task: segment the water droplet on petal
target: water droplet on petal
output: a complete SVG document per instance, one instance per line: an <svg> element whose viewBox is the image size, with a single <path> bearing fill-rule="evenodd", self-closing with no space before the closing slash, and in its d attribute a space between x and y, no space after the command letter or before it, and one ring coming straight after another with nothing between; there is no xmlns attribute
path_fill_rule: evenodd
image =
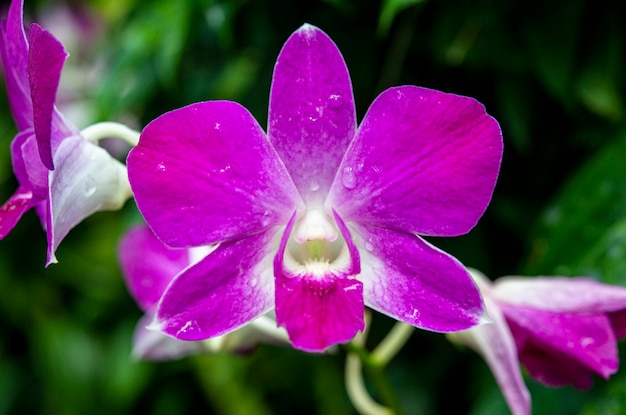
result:
<svg viewBox="0 0 626 415"><path fill-rule="evenodd" d="M315 191L319 190L320 186L318 182L316 181L312 181L310 185L310 190L311 192L315 192Z"/></svg>
<svg viewBox="0 0 626 415"><path fill-rule="evenodd" d="M90 197L94 195L95 194L97 189L96 186L96 182L94 178L90 175L88 175L85 180L84 185L84 194L86 197Z"/></svg>
<svg viewBox="0 0 626 415"><path fill-rule="evenodd" d="M350 189L354 189L356 186L356 176L354 172L352 167L346 167L343 169L342 178L342 183L345 188Z"/></svg>
<svg viewBox="0 0 626 415"><path fill-rule="evenodd" d="M157 168L159 171L164 172L166 171L166 167L164 163L159 163L157 166Z"/></svg>
<svg viewBox="0 0 626 415"><path fill-rule="evenodd" d="M261 222L262 226L267 226L271 224L273 217L273 213L271 210L267 209L268 210L265 210L262 217L261 218Z"/></svg>
<svg viewBox="0 0 626 415"><path fill-rule="evenodd" d="M372 252L374 249L374 245L370 242L369 241L365 243L365 248L367 251Z"/></svg>
<svg viewBox="0 0 626 415"><path fill-rule="evenodd" d="M341 107L343 104L343 98L341 95L337 94L331 94L328 99L328 107L333 109L337 109Z"/></svg>

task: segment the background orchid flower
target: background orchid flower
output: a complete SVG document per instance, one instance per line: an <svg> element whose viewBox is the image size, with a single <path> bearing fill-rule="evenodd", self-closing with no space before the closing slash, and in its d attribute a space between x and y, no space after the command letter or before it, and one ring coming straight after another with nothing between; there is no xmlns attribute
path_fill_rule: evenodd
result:
<svg viewBox="0 0 626 415"><path fill-rule="evenodd" d="M530 396L522 377L518 361L522 363L534 379L551 386L561 386L569 384L581 389L590 387L595 373L607 379L617 371L619 360L616 341L626 336L626 288L608 285L584 278L550 277L502 277L493 284L479 271L470 270L482 293L489 316L494 322L449 335L455 340L471 346L483 356L491 369L514 415L531 414Z"/></svg>
<svg viewBox="0 0 626 415"><path fill-rule="evenodd" d="M12 113L19 131L12 143L11 150L14 172L19 184L18 189L0 209L0 239L4 238L13 228L26 211L34 207L47 232L48 245L47 264L56 262L55 254L56 248L72 227L96 211L120 208L130 195L124 165L114 159L103 149L83 137L80 132L57 111L54 104L62 68L67 56L62 44L51 34L36 24L31 24L27 40L23 23L23 0L16 0L11 3L7 18L0 26L0 50L5 73L8 97Z"/></svg>
<svg viewBox="0 0 626 415"><path fill-rule="evenodd" d="M223 336L216 337L203 341L184 341L173 338L159 331L147 329L153 319L157 303L171 280L182 270L208 255L215 247L211 246L188 249L170 249L158 240L147 226L141 225L130 229L119 242L118 255L124 278L131 294L145 314L135 328L133 355L138 358L155 360L172 359L195 353L229 350L245 351L262 341L278 343L286 343L286 333L275 326L275 320L269 316L261 316L251 324Z"/></svg>
<svg viewBox="0 0 626 415"><path fill-rule="evenodd" d="M138 146L131 151L127 160L130 182L139 209L156 235L169 246L183 248L220 243L214 253L179 274L166 290L158 305L155 324L168 334L181 339L198 340L227 333L274 309L278 325L285 327L295 348L319 352L337 343L348 342L363 326L364 305L420 328L444 332L468 328L478 323L484 314L480 295L463 265L416 235L454 236L466 233L476 224L490 200L499 169L503 142L497 122L473 99L413 86L390 88L375 99L358 129L350 78L342 56L333 41L319 29L305 24L288 39L276 62L270 96L267 135L247 110L235 102L215 101L197 103L162 115L144 128Z"/></svg>

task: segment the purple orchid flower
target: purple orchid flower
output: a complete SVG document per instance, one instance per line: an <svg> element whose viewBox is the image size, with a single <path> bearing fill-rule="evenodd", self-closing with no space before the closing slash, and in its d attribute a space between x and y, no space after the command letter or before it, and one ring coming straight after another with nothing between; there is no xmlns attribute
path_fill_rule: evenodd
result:
<svg viewBox="0 0 626 415"><path fill-rule="evenodd" d="M209 254L215 247L201 247L189 249L170 249L160 242L146 225L134 227L125 234L119 244L118 255L123 274L129 291L145 314L139 322L135 330L133 352L133 356L139 359L162 360L179 358L190 354L220 351L229 351L244 352L249 350L260 342L286 343L286 334L277 328L274 320L269 316L261 316L251 324L225 335L212 338L205 341L184 341L173 338L159 331L149 329L148 327L154 318L154 314L158 301L172 279L180 272Z"/></svg>
<svg viewBox="0 0 626 415"><path fill-rule="evenodd" d="M531 377L550 386L562 386L569 384L581 389L590 387L595 373L607 379L617 371L619 361L616 341L626 336L626 288L608 285L586 278L548 277L502 277L493 284L483 275L475 270L471 272L483 295L487 311L493 322L450 335L453 339L472 347L482 355L491 369L514 415L527 415L531 413L530 396L522 378L519 361L525 366Z"/></svg>
<svg viewBox="0 0 626 415"><path fill-rule="evenodd" d="M0 239L4 238L14 227L25 212L34 207L47 233L48 246L47 265L56 261L55 254L56 248L72 227L95 211L120 208L130 195L124 166L95 144L86 140L74 126L63 118L54 106L55 98L63 65L67 56L62 44L51 34L35 23L30 26L28 40L24 31L23 18L23 0L16 0L11 3L6 21L0 22L0 52L4 68L9 101L12 113L19 131L12 143L11 150L14 173L19 183L18 189L0 209Z"/></svg>
<svg viewBox="0 0 626 415"><path fill-rule="evenodd" d="M466 233L474 226L488 205L496 182L502 154L502 136L497 122L473 99L413 86L394 87L377 96L357 130L354 101L348 71L339 50L329 37L315 26L304 25L289 38L276 61L270 97L267 135L247 110L235 102L221 101L202 102L169 112L151 122L143 131L138 146L131 150L127 162L130 181L138 207L154 233L169 246L181 248L221 243L207 258L181 272L170 284L157 307L155 326L178 339L199 340L227 333L274 309L278 325L285 327L295 348L315 352L352 339L364 326L364 305L410 324L433 331L447 332L467 328L479 323L484 312L480 295L464 266L417 235L452 236Z"/></svg>

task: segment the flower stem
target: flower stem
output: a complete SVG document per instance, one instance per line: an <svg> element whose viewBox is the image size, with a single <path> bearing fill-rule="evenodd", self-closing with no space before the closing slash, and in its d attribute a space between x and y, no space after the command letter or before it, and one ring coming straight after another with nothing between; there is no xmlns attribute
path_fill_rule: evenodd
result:
<svg viewBox="0 0 626 415"><path fill-rule="evenodd" d="M403 415L404 411L394 390L384 372L385 366L400 349L412 332L412 327L399 323L391 330L389 334L371 354L364 348L367 330L363 333L358 334L353 341L345 346L348 353L346 360L346 386L348 394L356 409L363 415ZM365 368L377 391L389 407L383 406L374 401L368 393L366 389L361 371L362 366Z"/></svg>
<svg viewBox="0 0 626 415"><path fill-rule="evenodd" d="M87 127L81 131L81 135L86 138L86 139L95 143L104 138L119 138L126 142L132 146L136 146L139 140L140 133L120 123L114 122L100 122Z"/></svg>

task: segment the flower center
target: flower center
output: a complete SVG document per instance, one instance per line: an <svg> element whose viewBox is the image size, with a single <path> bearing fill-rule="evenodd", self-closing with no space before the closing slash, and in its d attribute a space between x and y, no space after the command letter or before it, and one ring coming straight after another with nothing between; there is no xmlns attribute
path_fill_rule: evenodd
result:
<svg viewBox="0 0 626 415"><path fill-rule="evenodd" d="M288 242L285 254L285 266L297 275L309 275L321 278L330 274L334 274L350 266L350 257L345 239L341 234L334 220L328 216L320 209L310 209L297 223L291 237Z"/></svg>

